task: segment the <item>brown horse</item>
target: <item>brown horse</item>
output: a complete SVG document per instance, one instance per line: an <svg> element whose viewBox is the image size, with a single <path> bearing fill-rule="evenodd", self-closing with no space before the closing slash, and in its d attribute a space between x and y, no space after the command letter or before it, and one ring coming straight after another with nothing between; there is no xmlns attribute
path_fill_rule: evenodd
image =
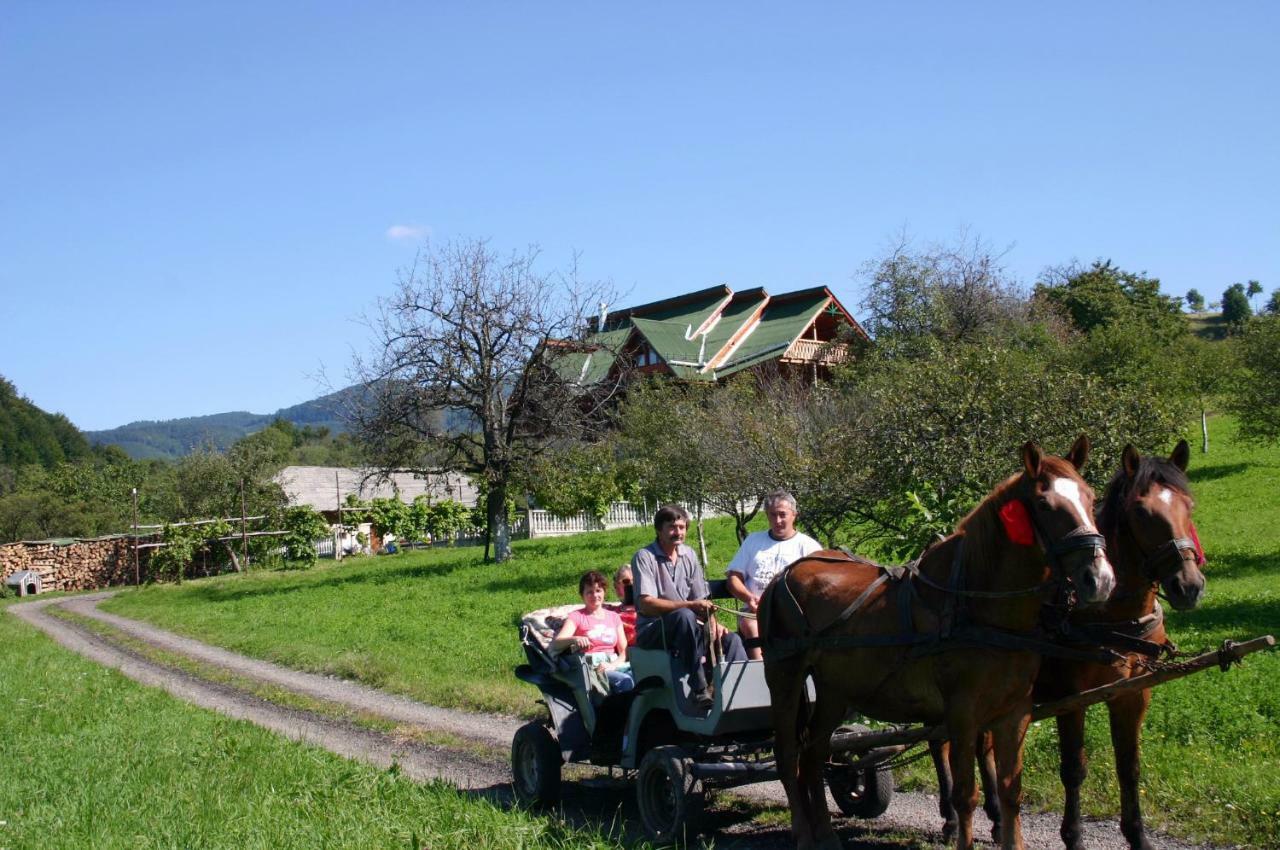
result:
<svg viewBox="0 0 1280 850"><path fill-rule="evenodd" d="M895 582L872 564L825 551L797 561L768 586L759 606L766 678L771 691L778 770L790 804L793 833L799 847L840 847L831 825L822 781L832 734L852 708L871 717L898 722L944 723L952 742L952 771L957 778L952 802L961 814L956 846L971 848L975 746L980 730L992 730L998 765L1004 848L1022 848L1019 816L1021 745L1030 718L1031 690L1041 659L1022 639L1036 628L1044 591L1069 580L1083 601L1100 601L1110 595L1115 579L1093 521L1093 492L1078 473L1088 455L1089 441L1081 435L1065 459L1044 455L1033 442L1022 446L1023 472L1005 481L960 523L955 533L923 553L916 571ZM818 699L805 714L806 678L812 676Z"/></svg>
<svg viewBox="0 0 1280 850"><path fill-rule="evenodd" d="M1079 639L1125 651L1133 649L1136 641L1145 641L1153 648L1168 645L1157 594L1159 590L1177 611L1197 607L1204 589L1203 554L1191 518L1193 502L1185 473L1191 452L1185 440L1179 442L1168 459L1140 456L1131 444L1125 448L1120 467L1107 486L1099 519L1117 575L1117 592L1101 607L1079 609L1071 613L1068 624ZM1121 830L1133 850L1150 850L1142 820L1139 791L1141 729L1151 698L1151 689L1123 694L1107 703L1121 802ZM1033 693L1038 701L1049 701L1143 673L1141 662L1150 652L1126 651L1123 659L1112 665L1046 658ZM1064 815L1060 833L1068 850L1082 850L1080 788L1087 774L1084 734L1085 709L1057 717L1060 753L1060 773L1065 791ZM991 781L989 757L981 762L985 789ZM988 799L986 806L989 815L994 808Z"/></svg>

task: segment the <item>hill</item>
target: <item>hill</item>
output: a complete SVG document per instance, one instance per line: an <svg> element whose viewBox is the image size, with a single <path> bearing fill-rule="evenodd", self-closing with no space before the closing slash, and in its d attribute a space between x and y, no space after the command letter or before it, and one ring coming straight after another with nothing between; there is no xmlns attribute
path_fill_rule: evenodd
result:
<svg viewBox="0 0 1280 850"><path fill-rule="evenodd" d="M172 459L182 457L200 445L209 445L223 451L240 438L264 428L276 419L283 419L300 427L325 428L335 434L344 432L347 427L343 412L363 392L359 386L352 386L336 392L267 414L238 411L160 421L137 421L113 429L86 432L85 436L95 444L117 445L135 459L161 458Z"/></svg>
<svg viewBox="0 0 1280 850"><path fill-rule="evenodd" d="M0 464L15 467L31 463L49 467L65 460L72 460L90 455L92 451L88 440L65 416L46 412L18 394L12 383L0 377Z"/></svg>

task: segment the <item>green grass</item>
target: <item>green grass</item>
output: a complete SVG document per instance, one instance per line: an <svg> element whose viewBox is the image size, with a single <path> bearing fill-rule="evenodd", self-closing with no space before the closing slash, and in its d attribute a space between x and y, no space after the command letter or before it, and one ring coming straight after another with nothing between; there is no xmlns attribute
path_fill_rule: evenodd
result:
<svg viewBox="0 0 1280 850"><path fill-rule="evenodd" d="M0 602L0 645L6 649L0 679L0 844L6 850L76 848L300 848L529 848L533 850L619 846L601 833L570 828L557 820L504 809L442 783L418 784L398 773L344 760L323 750L293 742L249 724L189 706L70 653L3 611Z"/></svg>
<svg viewBox="0 0 1280 850"><path fill-rule="evenodd" d="M516 560L501 566L483 564L477 549L441 550L331 564L306 572L256 573L125 592L103 607L248 654L304 669L339 674L439 705L531 715L536 707L536 692L513 678L511 668L522 661L514 625L522 611L575 600L576 577L587 568L611 571L652 538L647 528L516 543ZM1206 672L1158 688L1144 735L1144 792L1149 823L1188 837L1261 846L1280 845L1280 651L1254 656L1227 674ZM1280 551L1280 449L1238 444L1231 419L1212 419L1210 455L1193 454L1191 474L1197 500L1196 522L1209 558L1207 597L1198 611L1169 614L1169 634L1185 649L1216 648L1220 641L1280 632L1280 595L1274 574ZM1090 711L1087 738L1093 769L1085 788L1087 812L1113 817L1119 809L1104 709ZM1026 786L1030 803L1056 808L1061 801L1053 723L1036 727L1028 739ZM708 522L711 577L718 577L736 547L730 522ZM910 783L927 775L923 766L904 777Z"/></svg>

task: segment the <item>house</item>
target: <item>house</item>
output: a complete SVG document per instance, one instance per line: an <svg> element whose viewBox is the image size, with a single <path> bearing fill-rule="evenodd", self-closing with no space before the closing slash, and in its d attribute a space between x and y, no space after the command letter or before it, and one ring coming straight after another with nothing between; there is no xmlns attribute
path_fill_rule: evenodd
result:
<svg viewBox="0 0 1280 850"><path fill-rule="evenodd" d="M290 506L307 505L324 515L331 523L339 522L339 507L345 505L348 494L354 494L361 500L398 497L407 504L412 504L417 496L426 495L435 500L452 499L471 507L476 506L477 492L469 477L456 473L429 476L425 479L408 472L396 472L387 477L380 477L376 470L368 469L312 466L289 466L280 471L274 478L288 497Z"/></svg>
<svg viewBox="0 0 1280 850"><path fill-rule="evenodd" d="M586 345L565 360L565 371L576 370L575 380L584 385L604 380L624 361L642 373L669 374L687 380L716 381L742 371L773 362L783 370L803 369L815 376L851 356L850 346L840 339L869 340L868 334L825 286L771 296L763 287L736 292L723 285L612 312L592 320Z"/></svg>

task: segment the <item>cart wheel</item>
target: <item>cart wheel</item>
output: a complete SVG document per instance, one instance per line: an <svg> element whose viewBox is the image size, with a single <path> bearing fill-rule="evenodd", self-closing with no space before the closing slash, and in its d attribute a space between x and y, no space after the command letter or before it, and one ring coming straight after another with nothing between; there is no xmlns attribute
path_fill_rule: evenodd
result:
<svg viewBox="0 0 1280 850"><path fill-rule="evenodd" d="M844 816L868 819L877 817L887 810L893 795L893 781L892 772L888 770L879 770L876 761L857 769L851 769L840 761L841 757L853 759L863 757L863 752L835 755L833 762L826 766L826 780L832 796ZM870 731L864 726L855 723L851 728L856 732Z"/></svg>
<svg viewBox="0 0 1280 850"><path fill-rule="evenodd" d="M563 762L558 744L549 729L540 723L532 722L519 727L513 739L511 756L512 760L513 791L518 800L528 805L553 805L559 801L561 793L561 770Z"/></svg>
<svg viewBox="0 0 1280 850"><path fill-rule="evenodd" d="M668 745L656 747L645 754L639 766L636 781L638 807L645 833L653 840L663 842L682 840L695 833L705 800L701 783L692 774L692 761L682 748Z"/></svg>

